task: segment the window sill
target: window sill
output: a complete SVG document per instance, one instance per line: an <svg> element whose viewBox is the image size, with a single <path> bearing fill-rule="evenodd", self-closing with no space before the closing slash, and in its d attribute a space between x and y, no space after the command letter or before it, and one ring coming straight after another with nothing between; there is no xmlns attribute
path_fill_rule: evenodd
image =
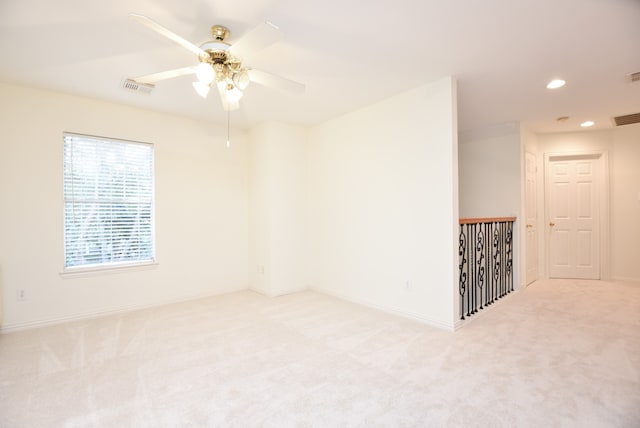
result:
<svg viewBox="0 0 640 428"><path fill-rule="evenodd" d="M80 267L64 268L60 275L63 278L70 278L105 275L112 274L124 273L155 269L158 265L158 261L154 261L127 263L117 263L111 264L95 265Z"/></svg>

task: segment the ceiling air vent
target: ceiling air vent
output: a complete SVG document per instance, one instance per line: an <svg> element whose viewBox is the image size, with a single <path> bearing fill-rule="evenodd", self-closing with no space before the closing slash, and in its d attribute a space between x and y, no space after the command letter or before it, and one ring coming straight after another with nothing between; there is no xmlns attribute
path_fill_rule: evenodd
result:
<svg viewBox="0 0 640 428"><path fill-rule="evenodd" d="M620 126L625 125L640 123L640 113L636 113L632 114L626 115L621 116L613 117L613 120L616 126Z"/></svg>
<svg viewBox="0 0 640 428"><path fill-rule="evenodd" d="M150 94L155 87L155 85L151 84L137 82L131 79L124 79L122 82L122 88L123 88L129 91L136 92L144 94Z"/></svg>
<svg viewBox="0 0 640 428"><path fill-rule="evenodd" d="M640 81L640 72L636 72L631 74L630 75L631 82L635 82Z"/></svg>

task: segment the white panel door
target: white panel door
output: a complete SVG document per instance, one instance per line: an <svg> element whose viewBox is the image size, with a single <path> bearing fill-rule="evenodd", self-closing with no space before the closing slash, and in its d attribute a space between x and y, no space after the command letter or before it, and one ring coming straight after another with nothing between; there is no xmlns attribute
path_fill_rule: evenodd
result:
<svg viewBox="0 0 640 428"><path fill-rule="evenodd" d="M549 276L553 278L567 278L600 279L599 255L598 204L596 159L583 157L575 159L564 159L550 160L547 166L548 198Z"/></svg>
<svg viewBox="0 0 640 428"><path fill-rule="evenodd" d="M536 175L537 171L536 160L536 156L529 152L525 152L525 180L526 184L525 191L526 241L526 283L527 285L538 279L538 252L537 227L537 205L536 200L537 184Z"/></svg>

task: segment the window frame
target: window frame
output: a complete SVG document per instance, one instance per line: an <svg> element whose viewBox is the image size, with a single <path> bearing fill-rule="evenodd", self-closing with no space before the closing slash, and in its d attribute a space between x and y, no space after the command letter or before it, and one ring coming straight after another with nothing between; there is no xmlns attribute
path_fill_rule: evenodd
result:
<svg viewBox="0 0 640 428"><path fill-rule="evenodd" d="M155 145L151 143L70 132L63 132L62 192L63 218L63 237L62 270L59 274L63 277L71 277L92 275L106 273L115 273L144 270L154 268L158 265L156 257L155 201ZM85 264L73 266L67 266L67 210L66 206L68 202L65 191L66 169L65 149L68 137L75 138L93 140L97 140L101 142L110 143L137 145L142 145L150 148L151 152L150 159L151 164L150 219L151 256L149 259L135 260L124 260L90 264Z"/></svg>

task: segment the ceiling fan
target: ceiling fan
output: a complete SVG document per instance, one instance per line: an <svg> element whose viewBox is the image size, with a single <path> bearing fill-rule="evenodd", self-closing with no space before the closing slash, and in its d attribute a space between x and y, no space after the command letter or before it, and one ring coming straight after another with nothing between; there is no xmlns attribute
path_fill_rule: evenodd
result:
<svg viewBox="0 0 640 428"><path fill-rule="evenodd" d="M231 46L226 40L230 34L229 29L221 25L215 25L211 27L212 40L197 46L167 29L151 19L143 15L131 13L130 17L135 20L185 48L196 55L199 61L196 66L189 66L137 77L130 79L138 83L152 85L159 81L186 75L195 74L198 80L192 83L195 91L205 99L208 95L212 86L216 86L220 96L224 110L228 111L239 108L239 101L250 82L254 82L266 86L273 87L296 93L302 93L306 89L303 84L272 74L245 66L241 59L280 40L282 36L278 28L273 24L266 22L252 30Z"/></svg>

